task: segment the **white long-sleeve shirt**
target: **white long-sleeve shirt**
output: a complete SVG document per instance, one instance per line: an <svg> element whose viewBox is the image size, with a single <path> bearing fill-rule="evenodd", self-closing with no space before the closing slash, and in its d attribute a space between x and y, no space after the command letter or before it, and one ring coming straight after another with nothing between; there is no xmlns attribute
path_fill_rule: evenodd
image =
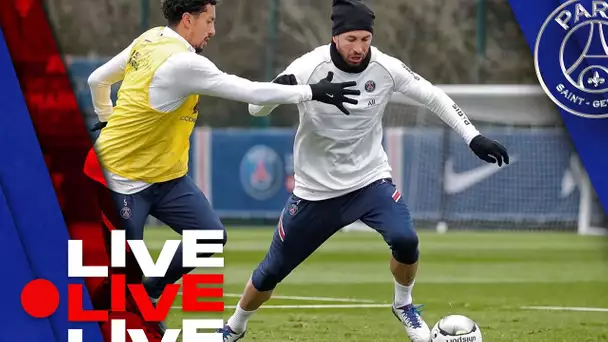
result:
<svg viewBox="0 0 608 342"><path fill-rule="evenodd" d="M222 72L208 59L195 53L193 48L186 40L167 26L163 31L164 35L180 39L190 51L172 55L157 69L149 86L149 101L152 108L161 112L170 112L181 106L188 96L195 94L218 97L248 103L254 103L262 105L295 104L312 100L312 92L310 86L304 85L295 87L263 82L256 82ZM131 52L132 44L106 63L94 71L88 79L94 109L100 121L107 122L113 110L113 104L111 98L111 86L124 78L126 65ZM140 191L151 185L144 182L126 179L110 172L105 170L108 187L117 193L132 194Z"/></svg>
<svg viewBox="0 0 608 342"><path fill-rule="evenodd" d="M359 73L345 73L332 64L329 44L317 48L295 60L282 74L294 74L300 85L315 83L326 76L329 71L334 72L333 82L357 81L356 88L361 91L357 105L345 104L350 113L347 117L335 107L317 102L298 103L299 117L299 126L296 133L294 145L294 176L295 182L294 195L307 200L322 200L340 196L364 187L377 180L391 177L391 168L382 144L383 129L382 119L385 108L394 92L402 93L426 106L459 134L468 144L479 132L449 96L426 80L413 72L403 63L397 59L383 53L375 47L371 47L371 59L366 69ZM269 115L276 106L263 106L249 104L249 114L256 116Z"/></svg>

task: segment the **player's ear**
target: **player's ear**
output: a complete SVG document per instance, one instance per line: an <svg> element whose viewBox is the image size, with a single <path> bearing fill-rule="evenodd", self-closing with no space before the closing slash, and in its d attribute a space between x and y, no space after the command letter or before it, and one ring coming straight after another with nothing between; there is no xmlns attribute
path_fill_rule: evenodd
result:
<svg viewBox="0 0 608 342"><path fill-rule="evenodd" d="M333 36L332 38L332 42L335 44L337 44L337 36Z"/></svg>
<svg viewBox="0 0 608 342"><path fill-rule="evenodd" d="M189 29L192 23L192 15L189 13L185 12L182 16L182 22L185 28L188 29Z"/></svg>

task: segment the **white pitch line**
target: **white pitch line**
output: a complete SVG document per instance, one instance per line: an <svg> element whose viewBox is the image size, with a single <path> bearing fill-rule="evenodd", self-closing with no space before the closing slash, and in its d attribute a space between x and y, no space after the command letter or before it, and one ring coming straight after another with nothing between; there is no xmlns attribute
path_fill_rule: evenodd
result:
<svg viewBox="0 0 608 342"><path fill-rule="evenodd" d="M363 303L374 303L374 301L365 299L342 298L324 297L319 297L297 296L283 296L279 295L275 296L273 294L272 299L294 300L305 301L316 301L339 302ZM239 298L243 295L239 294L226 293L224 296L226 297Z"/></svg>
<svg viewBox="0 0 608 342"><path fill-rule="evenodd" d="M281 295L275 296L273 294L272 299L287 300L310 301L336 302L364 303L374 303L373 300L362 299L344 298L322 297L293 296L279 296ZM229 298L239 298L243 295L232 293L226 293L222 296ZM182 295L182 291L177 294Z"/></svg>
<svg viewBox="0 0 608 342"><path fill-rule="evenodd" d="M393 304L333 304L329 305L266 305L261 307L261 309L345 309L368 308L390 308ZM225 306L226 309L235 309L237 306ZM172 306L171 309L181 309L181 306Z"/></svg>
<svg viewBox="0 0 608 342"><path fill-rule="evenodd" d="M608 312L608 308L603 308L581 307L569 307L549 306L525 306L520 309L536 310L559 311L571 311L592 312Z"/></svg>

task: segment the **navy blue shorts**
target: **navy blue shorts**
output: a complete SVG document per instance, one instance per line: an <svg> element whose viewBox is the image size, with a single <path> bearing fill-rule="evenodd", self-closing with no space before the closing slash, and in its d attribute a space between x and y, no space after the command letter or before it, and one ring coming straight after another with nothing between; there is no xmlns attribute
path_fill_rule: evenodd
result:
<svg viewBox="0 0 608 342"><path fill-rule="evenodd" d="M144 229L147 217L152 215L170 227L179 234L188 229L206 230L224 230L224 237L223 241L205 241L209 243L226 243L226 231L220 220L203 193L188 175L171 181L154 184L142 191L131 195L119 194L108 189L103 185L94 180L98 201L102 211L103 235L105 246L109 256L111 252L110 240L110 231L116 229L125 230L127 239L141 240L144 236ZM146 289L151 296L157 297L162 293L164 286L175 282L193 268L182 268L182 246L180 245L172 261L165 277L156 279L147 279ZM111 269L111 274L125 274L127 283L141 283L143 279L143 274L136 259L128 248L126 254L126 264L124 268L115 268ZM109 308L108 294L110 281L106 279L95 291L96 308ZM202 253L200 257L211 256Z"/></svg>
<svg viewBox="0 0 608 342"><path fill-rule="evenodd" d="M153 216L170 227L179 234L188 229L205 230L225 230L223 225L202 191L188 175L170 181L154 184L142 191L131 195L127 195L111 192L112 199L115 206L114 225L126 230L126 239L143 239L146 220L149 215ZM109 210L103 210L106 215Z"/></svg>
<svg viewBox="0 0 608 342"><path fill-rule="evenodd" d="M415 264L418 260L418 237L415 231L409 209L400 193L390 179L382 179L354 192L335 198L319 201L307 201L294 195L290 196L281 214L269 251L252 276L253 286L260 291L271 290L336 232L355 221L360 220L380 233L390 248L395 259L402 264Z"/></svg>

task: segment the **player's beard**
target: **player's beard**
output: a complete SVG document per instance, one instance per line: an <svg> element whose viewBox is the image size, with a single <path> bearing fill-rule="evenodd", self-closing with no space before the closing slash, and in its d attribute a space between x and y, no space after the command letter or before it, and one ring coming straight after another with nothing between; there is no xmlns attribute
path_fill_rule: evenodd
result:
<svg viewBox="0 0 608 342"><path fill-rule="evenodd" d="M205 45L206 41L204 41L197 45L193 45L193 47L195 51L196 54L198 54L202 53L203 50Z"/></svg>
<svg viewBox="0 0 608 342"><path fill-rule="evenodd" d="M337 43L335 46L342 59L348 66L352 67L356 67L362 64L366 58L369 51L356 56L360 57L359 61L357 62L351 62L348 57L349 57L347 52L343 53Z"/></svg>
<svg viewBox="0 0 608 342"><path fill-rule="evenodd" d="M197 46L194 46L195 52L198 54L202 53L202 52L208 41L208 39L206 39Z"/></svg>
<svg viewBox="0 0 608 342"><path fill-rule="evenodd" d="M365 59L366 55L361 55L356 57L360 57L359 61L357 62L351 62L350 60L346 59L345 60L348 65L353 66L357 66L361 65L361 64Z"/></svg>

